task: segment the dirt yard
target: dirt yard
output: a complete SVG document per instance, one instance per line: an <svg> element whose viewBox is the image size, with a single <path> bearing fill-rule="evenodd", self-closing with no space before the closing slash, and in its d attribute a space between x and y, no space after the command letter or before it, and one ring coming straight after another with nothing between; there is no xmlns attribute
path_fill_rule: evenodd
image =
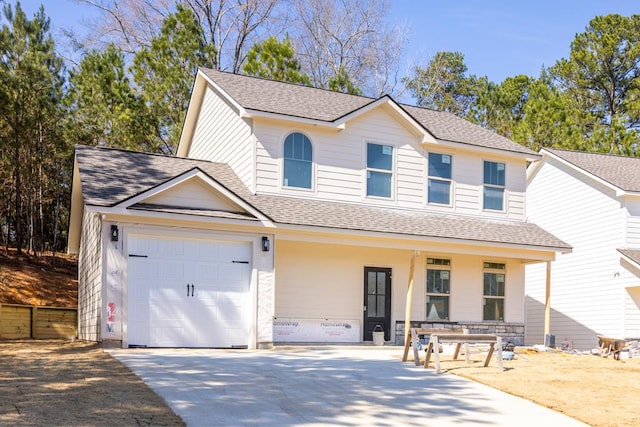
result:
<svg viewBox="0 0 640 427"><path fill-rule="evenodd" d="M182 420L153 392L136 376L95 344L77 342L20 340L16 341L0 341L0 425L103 426L184 426Z"/></svg>
<svg viewBox="0 0 640 427"><path fill-rule="evenodd" d="M485 354L470 352L470 364L466 365L464 355L454 361L451 356L443 356L445 361L441 364L442 369L450 373L475 380L514 395L522 397L565 414L593 426L640 426L640 406L638 400L640 393L640 358L627 359L618 361L611 358L605 359L598 356L550 352L539 353L516 348L515 360L504 361L505 372L498 373L495 356L487 368L483 367Z"/></svg>

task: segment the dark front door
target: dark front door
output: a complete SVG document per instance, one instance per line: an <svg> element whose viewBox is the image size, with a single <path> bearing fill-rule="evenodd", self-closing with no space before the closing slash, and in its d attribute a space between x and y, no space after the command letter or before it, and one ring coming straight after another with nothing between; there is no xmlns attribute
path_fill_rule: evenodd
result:
<svg viewBox="0 0 640 427"><path fill-rule="evenodd" d="M364 267L364 330L363 341L373 341L372 333L378 324L383 329L385 340L390 340L390 328L391 318L390 314L391 308L391 268Z"/></svg>

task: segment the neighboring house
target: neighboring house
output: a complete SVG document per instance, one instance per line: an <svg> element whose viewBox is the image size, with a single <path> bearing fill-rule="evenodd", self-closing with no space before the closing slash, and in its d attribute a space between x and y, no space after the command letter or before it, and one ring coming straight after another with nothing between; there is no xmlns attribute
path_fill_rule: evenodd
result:
<svg viewBox="0 0 640 427"><path fill-rule="evenodd" d="M274 342L370 342L372 330L380 324L387 340L402 342L408 295L412 297L410 319L420 324L469 328L475 331L497 332L521 344L524 338L524 264L553 261L557 253L570 251L569 245L525 219L526 163L539 159L539 154L455 116L397 103L387 96L374 99L204 69L198 72L177 155L172 157L80 146L76 147L69 243L71 252L79 252L79 338L132 346L270 347Z"/></svg>
<svg viewBox="0 0 640 427"><path fill-rule="evenodd" d="M551 149L542 149L542 160L531 165L528 171L527 206L527 217L573 246L573 253L559 257L551 264L550 333L555 336L555 344L587 351L598 346L597 335L630 339L640 339L640 158L635 158ZM526 284L526 341L533 344L542 335L545 295L545 270L539 266L527 266Z"/></svg>

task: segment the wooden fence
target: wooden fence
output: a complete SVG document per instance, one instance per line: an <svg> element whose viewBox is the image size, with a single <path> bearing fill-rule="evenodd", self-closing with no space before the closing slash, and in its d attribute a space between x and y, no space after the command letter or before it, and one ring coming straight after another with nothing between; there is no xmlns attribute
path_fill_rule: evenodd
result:
<svg viewBox="0 0 640 427"><path fill-rule="evenodd" d="M31 306L8 304L0 304L0 338L11 339L29 338L40 339L69 338L76 335L77 327L77 309L48 307Z"/></svg>

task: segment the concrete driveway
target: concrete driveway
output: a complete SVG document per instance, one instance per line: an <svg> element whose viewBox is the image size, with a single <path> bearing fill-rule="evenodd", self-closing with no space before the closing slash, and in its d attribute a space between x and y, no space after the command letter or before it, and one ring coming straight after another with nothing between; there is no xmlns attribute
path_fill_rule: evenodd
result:
<svg viewBox="0 0 640 427"><path fill-rule="evenodd" d="M190 426L312 426L317 425L362 426L437 426L480 425L484 426L541 425L584 426L580 422L530 402L450 374L435 375L434 370L415 366L412 362L403 363L399 360L402 350L398 347L375 347L306 346L302 347L280 347L266 351L191 349L138 349L109 351L145 381Z"/></svg>

